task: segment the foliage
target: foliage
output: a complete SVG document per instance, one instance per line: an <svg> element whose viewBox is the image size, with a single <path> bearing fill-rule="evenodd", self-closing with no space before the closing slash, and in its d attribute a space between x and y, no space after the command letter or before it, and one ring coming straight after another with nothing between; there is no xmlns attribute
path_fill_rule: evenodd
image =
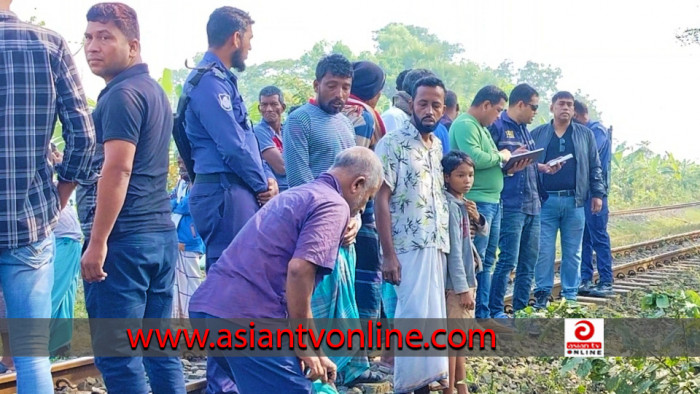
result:
<svg viewBox="0 0 700 394"><path fill-rule="evenodd" d="M396 92L395 79L402 70L409 68L428 68L441 77L448 88L456 92L462 109L468 108L472 98L481 87L491 83L509 92L517 82L527 82L538 88L543 98L551 97L561 76L561 69L529 61L522 70L513 71L513 65L511 61L506 60L495 69L464 58L464 50L461 45L440 39L437 35L430 33L426 28L396 23L392 23L374 32L375 50L356 54L342 42L334 42L320 41L298 59L282 59L249 66L246 70L243 78L239 78L239 87L245 100L250 104L256 101L259 90L266 85L273 84L284 90L288 106L302 103L314 95L312 85L316 63L323 55L334 52L343 54L352 60L370 60L380 65L386 73L387 77L383 94L390 99ZM542 123L548 121L548 111L543 111L538 121ZM377 106L382 110L388 108L390 101L384 100Z"/></svg>
<svg viewBox="0 0 700 394"><path fill-rule="evenodd" d="M700 28L689 28L680 33L675 36L683 45L700 44Z"/></svg>
<svg viewBox="0 0 700 394"><path fill-rule="evenodd" d="M591 310L585 306L572 302L567 301L567 300L563 298L558 302L551 302L546 308L536 309L534 307L530 306L516 312L515 317L518 318L539 318L543 319L564 318L582 318L591 317Z"/></svg>
<svg viewBox="0 0 700 394"><path fill-rule="evenodd" d="M670 151L662 155L652 152L649 148L649 142L643 142L636 147L632 147L623 142L615 148L612 156L611 175L612 180L609 192L609 204L616 209L661 205L700 200L700 191L697 187L700 182L700 165L688 160L677 160Z"/></svg>
<svg viewBox="0 0 700 394"><path fill-rule="evenodd" d="M700 389L700 382L697 378L697 374L700 369L700 363L697 359L685 357L639 357L627 358L619 357L597 358L568 358L564 359L560 373L563 377L573 372L581 378L588 378L598 389L619 394L645 392L678 392L697 393ZM666 291L651 292L641 297L642 318L700 318L700 295L691 290L670 292Z"/></svg>
<svg viewBox="0 0 700 394"><path fill-rule="evenodd" d="M581 378L588 378L597 389L620 394L648 392L659 392L664 393L675 392L697 393L700 388L700 384L695 376L700 367L700 363L686 357L678 358L659 357L651 358L633 358L611 357L609 358L568 358L564 360L560 372L562 376L572 372Z"/></svg>
<svg viewBox="0 0 700 394"><path fill-rule="evenodd" d="M662 291L649 293L642 298L641 304L643 312L642 317L653 318L661 318L661 317L678 319L679 318L700 318L700 296L695 291L689 290L680 290L682 291L672 292Z"/></svg>

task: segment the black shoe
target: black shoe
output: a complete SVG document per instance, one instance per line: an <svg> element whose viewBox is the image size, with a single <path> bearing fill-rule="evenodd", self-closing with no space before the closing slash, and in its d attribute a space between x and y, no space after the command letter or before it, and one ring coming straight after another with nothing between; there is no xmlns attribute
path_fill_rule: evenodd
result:
<svg viewBox="0 0 700 394"><path fill-rule="evenodd" d="M537 309L541 309L546 308L548 302L549 294L548 292L535 292L535 303L534 308Z"/></svg>
<svg viewBox="0 0 700 394"><path fill-rule="evenodd" d="M599 283L598 286L590 288L589 296L603 298L610 297L614 295L613 287L611 283Z"/></svg>
<svg viewBox="0 0 700 394"><path fill-rule="evenodd" d="M594 287L592 283L590 281L586 280L587 281L582 281L578 289L578 295L583 296L589 296L591 292Z"/></svg>

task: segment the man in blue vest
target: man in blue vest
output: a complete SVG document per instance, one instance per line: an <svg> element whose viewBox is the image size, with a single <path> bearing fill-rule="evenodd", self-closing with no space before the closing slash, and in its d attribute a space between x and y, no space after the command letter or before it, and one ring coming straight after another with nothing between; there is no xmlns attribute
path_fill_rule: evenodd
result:
<svg viewBox="0 0 700 394"><path fill-rule="evenodd" d="M613 294L612 285L613 281L611 243L607 228L609 212L608 207L608 199L606 194L603 198L602 210L594 215L590 209L590 202L584 203L586 219L582 248L581 267L581 283L578 294L584 296L605 297ZM574 120L584 125L593 131L602 170L603 180L606 189L609 193L612 143L608 130L598 121L594 121L589 118L588 108L585 103L576 100L574 104L575 115ZM595 249L599 280L597 286L593 286L592 282L593 272L593 253Z"/></svg>

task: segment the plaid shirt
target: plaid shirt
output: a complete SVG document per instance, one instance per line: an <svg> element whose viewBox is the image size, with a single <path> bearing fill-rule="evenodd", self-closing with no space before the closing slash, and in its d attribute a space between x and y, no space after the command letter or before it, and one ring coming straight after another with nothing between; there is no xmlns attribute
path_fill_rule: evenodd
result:
<svg viewBox="0 0 700 394"><path fill-rule="evenodd" d="M54 169L48 160L49 145L57 117L63 126L62 134L65 141L63 164L57 169L59 180L68 182L85 181L91 177L90 166L95 147L95 132L84 93L70 51L64 39L52 31L19 21L14 13L0 10L0 112L0 249L21 247L38 241L49 235L58 218L59 202L57 191L52 182Z"/></svg>

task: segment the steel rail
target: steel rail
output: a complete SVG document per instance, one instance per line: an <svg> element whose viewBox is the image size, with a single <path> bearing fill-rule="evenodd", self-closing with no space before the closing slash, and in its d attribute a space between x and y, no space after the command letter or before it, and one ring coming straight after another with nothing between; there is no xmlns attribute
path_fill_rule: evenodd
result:
<svg viewBox="0 0 700 394"><path fill-rule="evenodd" d="M670 210L687 208L696 206L700 205L700 201L693 202L671 205L665 206L649 207L617 211L613 211L609 213L609 217L615 217L632 215L663 211Z"/></svg>

